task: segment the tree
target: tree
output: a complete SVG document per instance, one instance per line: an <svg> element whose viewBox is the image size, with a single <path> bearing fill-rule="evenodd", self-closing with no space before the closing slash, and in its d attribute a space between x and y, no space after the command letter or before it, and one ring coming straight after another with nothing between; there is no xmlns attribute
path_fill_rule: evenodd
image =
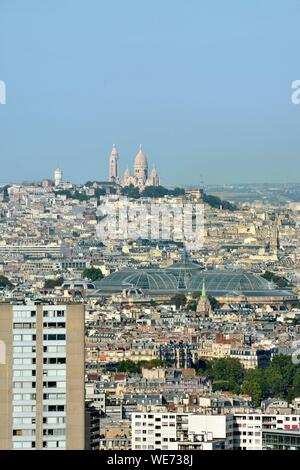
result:
<svg viewBox="0 0 300 470"><path fill-rule="evenodd" d="M142 197L146 197L155 198L164 197L164 196L169 194L169 193L168 189L163 187L164 186L148 186L141 192Z"/></svg>
<svg viewBox="0 0 300 470"><path fill-rule="evenodd" d="M171 303L175 304L176 308L177 309L181 308L180 307L185 305L187 300L185 295L183 294L177 294L171 298L170 301Z"/></svg>
<svg viewBox="0 0 300 470"><path fill-rule="evenodd" d="M227 201L223 200L222 201L219 197L211 195L207 195L206 193L203 193L203 202L208 204L209 205L214 208L219 208L221 207L226 210L233 211L237 210L237 206Z"/></svg>
<svg viewBox="0 0 300 470"><path fill-rule="evenodd" d="M94 282L102 279L103 277L102 271L98 268L90 267L92 268L86 268L83 272L82 276L84 277L82 278L86 278Z"/></svg>
<svg viewBox="0 0 300 470"><path fill-rule="evenodd" d="M0 288L9 288L9 289L14 286L13 285L9 280L8 278L2 275L0 275Z"/></svg>
<svg viewBox="0 0 300 470"><path fill-rule="evenodd" d="M187 309L195 312L197 308L197 302L194 298L193 300L190 300L187 304Z"/></svg>
<svg viewBox="0 0 300 470"><path fill-rule="evenodd" d="M267 370L269 381L269 386L273 392L276 386L275 377L277 377L277 383L280 379L282 381L278 387L280 387L280 395L285 398L286 398L289 392L289 389L293 386L293 382L295 374L299 367L293 364L290 356L280 354L274 357L269 368Z"/></svg>
<svg viewBox="0 0 300 470"><path fill-rule="evenodd" d="M97 198L100 198L98 197L102 196L106 195L106 190L103 188L96 188L95 191L95 195L93 195Z"/></svg>
<svg viewBox="0 0 300 470"><path fill-rule="evenodd" d="M241 392L241 387L236 383L231 380L222 380L218 381L214 381L213 384L213 390L216 391L220 390L223 391L229 391L233 393L240 394Z"/></svg>
<svg viewBox="0 0 300 470"><path fill-rule="evenodd" d="M175 188L174 189L169 191L169 194L176 197L185 195L185 190L182 188L177 187Z"/></svg>
<svg viewBox="0 0 300 470"><path fill-rule="evenodd" d="M149 369L161 367L166 367L167 363L159 359L154 359L147 361L145 360L139 361L138 364L140 367L140 368L144 368Z"/></svg>
<svg viewBox="0 0 300 470"><path fill-rule="evenodd" d="M121 195L126 196L129 198L137 199L140 198L140 192L138 188L133 186L134 185L128 185L130 186L126 186L121 189Z"/></svg>
<svg viewBox="0 0 300 470"><path fill-rule="evenodd" d="M213 359L209 364L209 375L215 380L227 381L228 383L241 385L243 381L245 375L245 371L243 366L238 359L231 358L227 357L223 357L225 358Z"/></svg>
<svg viewBox="0 0 300 470"><path fill-rule="evenodd" d="M298 368L295 374L293 381L293 386L289 394L289 396L290 400L291 400L297 397L300 397L300 369Z"/></svg>
<svg viewBox="0 0 300 470"><path fill-rule="evenodd" d="M276 370L276 368L268 367L270 368L266 369L264 374L269 394L270 394L275 397L284 397L285 393L285 384L282 375L279 370Z"/></svg>
<svg viewBox="0 0 300 470"><path fill-rule="evenodd" d="M151 368L162 367L166 367L167 363L159 359L153 359L149 361L144 360L136 362L133 361L128 359L129 360L124 360L119 363L116 368L118 372L139 373L141 373L143 367L144 368L151 369Z"/></svg>
<svg viewBox="0 0 300 470"><path fill-rule="evenodd" d="M138 364L133 361L129 360L124 360L119 363L117 367L117 372L121 372L138 373L140 372L140 368Z"/></svg>
<svg viewBox="0 0 300 470"><path fill-rule="evenodd" d="M196 372L200 374L204 374L206 371L208 366L206 361L204 359L200 358L196 361L195 366Z"/></svg>
<svg viewBox="0 0 300 470"><path fill-rule="evenodd" d="M46 279L44 283L44 288L49 289L53 289L60 286L64 283L64 281L63 277L59 277L55 279Z"/></svg>
<svg viewBox="0 0 300 470"><path fill-rule="evenodd" d="M261 402L263 399L263 395L262 391L261 386L257 381L251 382L253 381L246 380L243 387L243 391L251 396L253 404L256 407L260 406Z"/></svg>
<svg viewBox="0 0 300 470"><path fill-rule="evenodd" d="M260 276L266 279L275 283L278 287L282 288L287 287L290 285L288 280L285 278L281 276L279 276L269 271L265 271L265 273Z"/></svg>

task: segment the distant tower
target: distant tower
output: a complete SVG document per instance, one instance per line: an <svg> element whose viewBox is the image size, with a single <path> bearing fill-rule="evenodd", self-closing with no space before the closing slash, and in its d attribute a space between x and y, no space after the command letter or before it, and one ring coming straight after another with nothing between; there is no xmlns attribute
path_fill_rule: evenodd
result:
<svg viewBox="0 0 300 470"><path fill-rule="evenodd" d="M210 316L212 312L211 305L206 293L205 280L203 279L202 291L201 296L198 301L197 308L197 313L201 315L199 316L206 317L210 317Z"/></svg>
<svg viewBox="0 0 300 470"><path fill-rule="evenodd" d="M150 175L147 181L147 185L150 186L158 186L160 185L160 181L159 176L155 167L153 167L152 172L151 170Z"/></svg>
<svg viewBox="0 0 300 470"><path fill-rule="evenodd" d="M113 182L117 182L119 179L119 157L117 149L114 143L113 145L112 152L111 152L109 160L109 181Z"/></svg>
<svg viewBox="0 0 300 470"><path fill-rule="evenodd" d="M130 172L129 167L127 166L125 171L124 174L123 182L124 186L129 186L132 182L132 178Z"/></svg>
<svg viewBox="0 0 300 470"><path fill-rule="evenodd" d="M273 228L273 232L271 236L270 246L270 250L274 256L278 256L278 252L281 248L280 238L279 225L279 221L277 217L276 219Z"/></svg>
<svg viewBox="0 0 300 470"><path fill-rule="evenodd" d="M139 151L135 158L134 165L134 176L136 183L136 185L143 188L148 178L148 163L146 158L142 150L142 145L140 145Z"/></svg>
<svg viewBox="0 0 300 470"><path fill-rule="evenodd" d="M57 168L55 171L54 177L55 181L55 186L59 186L61 184L62 180L62 172L60 168Z"/></svg>

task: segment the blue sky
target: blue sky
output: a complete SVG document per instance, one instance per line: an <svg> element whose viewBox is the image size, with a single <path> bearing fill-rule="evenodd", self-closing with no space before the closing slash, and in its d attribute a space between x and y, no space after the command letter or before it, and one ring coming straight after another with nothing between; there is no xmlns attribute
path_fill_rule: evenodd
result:
<svg viewBox="0 0 300 470"><path fill-rule="evenodd" d="M0 141L1 181L34 180L51 177L56 166L62 167L66 180L81 182L91 179L107 179L107 160L113 143L117 143L123 172L127 164L131 164L141 142L150 163L155 163L165 185L196 184L203 178L206 183L271 182L299 182L300 158L300 107L291 103L291 82L300 78L299 44L300 40L300 2L296 0L252 0L247 2L240 0L108 0L0 0L0 80L5 80L7 88L7 104L0 107Z"/></svg>

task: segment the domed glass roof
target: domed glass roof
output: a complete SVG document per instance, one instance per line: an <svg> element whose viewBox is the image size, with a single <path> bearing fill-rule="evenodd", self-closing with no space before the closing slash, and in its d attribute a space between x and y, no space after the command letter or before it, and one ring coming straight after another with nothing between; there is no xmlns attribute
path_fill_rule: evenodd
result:
<svg viewBox="0 0 300 470"><path fill-rule="evenodd" d="M214 296L239 295L254 297L258 296L291 297L295 296L294 292L281 290L273 283L269 282L257 274L244 271L205 271L194 265L185 264L185 270L183 265L177 267L180 269L160 269L128 269L115 272L104 278L99 282L95 283L99 293L114 293L121 292L125 289L132 288L141 289L142 292L151 294L173 295L179 292L189 293L202 290L203 282L204 281L207 293Z"/></svg>
<svg viewBox="0 0 300 470"><path fill-rule="evenodd" d="M202 290L203 281L205 281L206 291L224 291L231 292L258 291L271 290L277 287L260 276L252 273L238 271L236 272L233 271L229 272L217 271L205 272L203 271L196 274L190 281L188 288L191 290Z"/></svg>
<svg viewBox="0 0 300 470"><path fill-rule="evenodd" d="M177 279L172 275L162 271L163 272L152 271L154 272L147 272L137 273L130 276L126 278L126 282L131 284L138 288L150 290L170 290L177 289L178 286Z"/></svg>

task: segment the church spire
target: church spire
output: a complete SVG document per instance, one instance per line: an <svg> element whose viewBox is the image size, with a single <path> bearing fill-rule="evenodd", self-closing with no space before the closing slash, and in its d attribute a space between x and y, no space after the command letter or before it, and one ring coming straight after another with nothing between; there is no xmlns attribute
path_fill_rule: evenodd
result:
<svg viewBox="0 0 300 470"><path fill-rule="evenodd" d="M113 145L109 160L109 181L113 182L117 182L119 178L119 157L117 149L115 144L113 144Z"/></svg>
<svg viewBox="0 0 300 470"><path fill-rule="evenodd" d="M202 291L201 295L202 297L206 297L206 292L205 279L203 279L202 287Z"/></svg>

